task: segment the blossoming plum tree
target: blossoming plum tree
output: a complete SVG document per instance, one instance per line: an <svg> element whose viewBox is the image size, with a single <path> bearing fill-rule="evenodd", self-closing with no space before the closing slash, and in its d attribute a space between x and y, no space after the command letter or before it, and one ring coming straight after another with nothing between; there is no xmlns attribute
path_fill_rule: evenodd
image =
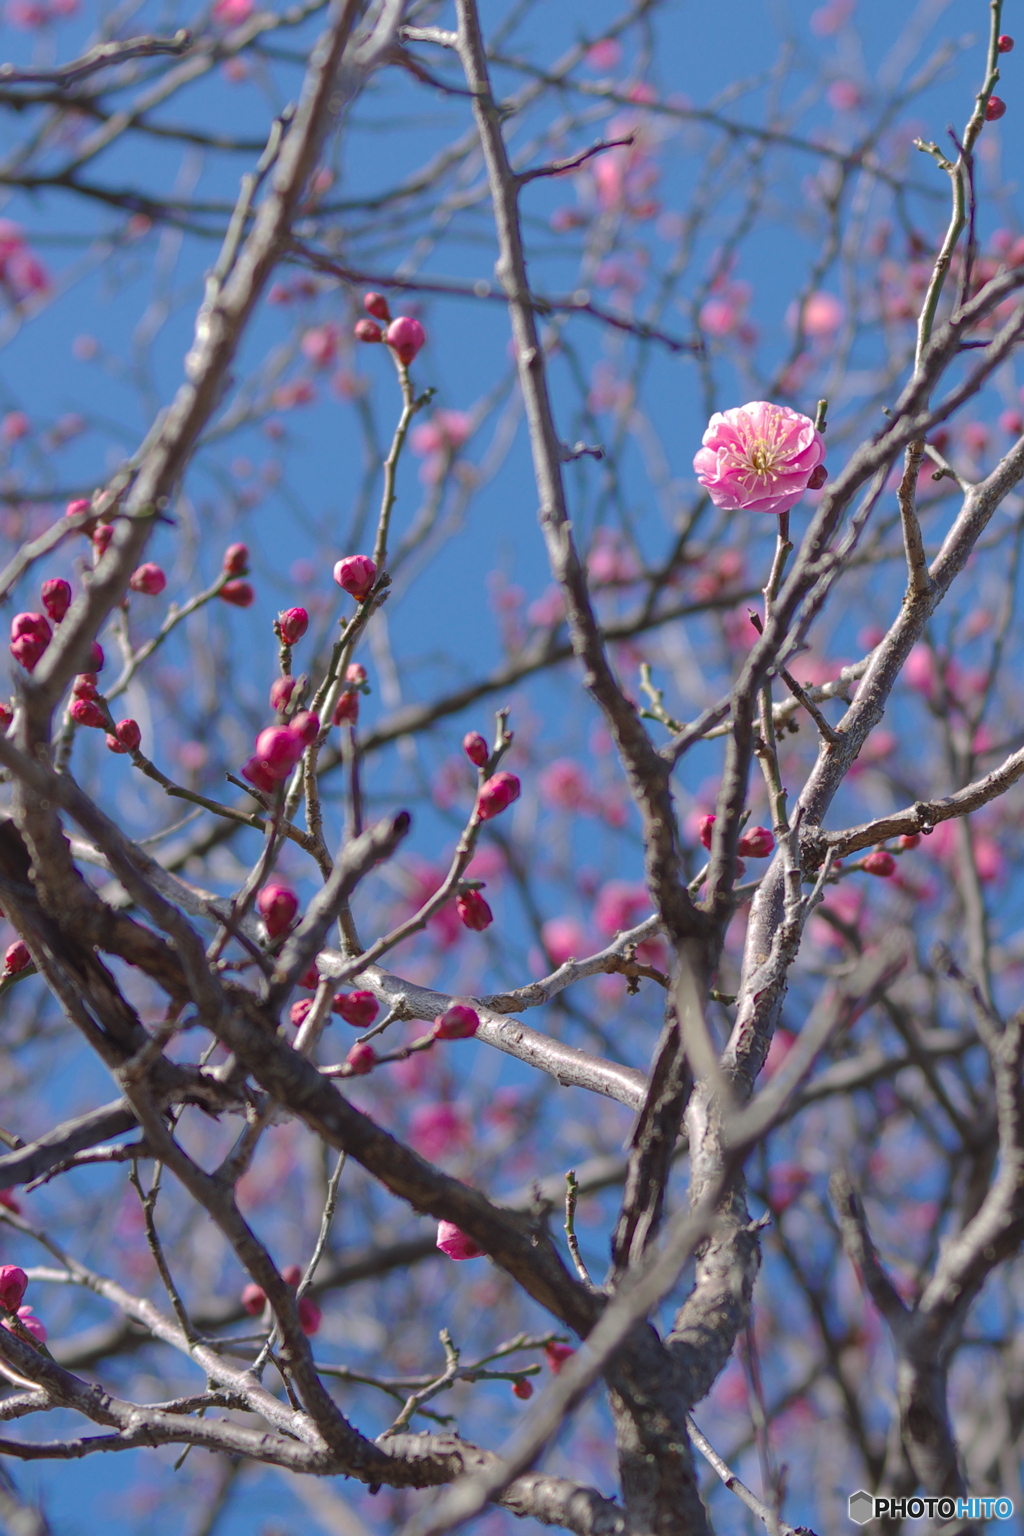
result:
<svg viewBox="0 0 1024 1536"><path fill-rule="evenodd" d="M1021 1497L1024 1181L1020 561L1024 535L1024 233L999 157L1021 120L1001 0L967 0L980 35L955 43L866 0L827 0L766 77L709 15L700 45L658 0L543 8L391 0L115 10L11 2L20 56L0 73L0 107L19 140L0 165L11 217L0 220L0 587L12 611L2 720L0 1128L0 1524L26 1533L80 1529L95 1486L76 1465L91 1457L105 1469L93 1525L230 1532L496 1530L518 1516L590 1536L837 1530L850 1492ZM740 4L761 61L770 8ZM967 124L936 143L916 131L955 116Z"/></svg>

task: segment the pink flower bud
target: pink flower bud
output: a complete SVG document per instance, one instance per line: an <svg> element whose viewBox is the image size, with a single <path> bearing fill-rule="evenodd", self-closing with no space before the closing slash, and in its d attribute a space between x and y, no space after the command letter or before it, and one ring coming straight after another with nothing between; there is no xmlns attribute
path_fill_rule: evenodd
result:
<svg viewBox="0 0 1024 1536"><path fill-rule="evenodd" d="M307 609L300 607L294 607L278 613L277 624L277 630L283 643L289 646L294 645L305 633L308 627L309 619Z"/></svg>
<svg viewBox="0 0 1024 1536"><path fill-rule="evenodd" d="M7 704L0 702L0 730L5 729L10 724L13 719L14 713L13 709Z"/></svg>
<svg viewBox="0 0 1024 1536"><path fill-rule="evenodd" d="M91 536L97 559L101 558L109 548L114 532L112 525L100 523L96 526Z"/></svg>
<svg viewBox="0 0 1024 1536"><path fill-rule="evenodd" d="M520 1400L529 1400L532 1396L534 1392L533 1386L529 1379L525 1378L521 1378L514 1383L512 1387L513 1394Z"/></svg>
<svg viewBox="0 0 1024 1536"><path fill-rule="evenodd" d="M373 291L365 293L363 301L364 307L368 313L376 319L385 322L389 322L391 318L388 302L384 295Z"/></svg>
<svg viewBox="0 0 1024 1536"><path fill-rule="evenodd" d="M279 781L270 775L265 766L257 757L252 756L241 766L241 773L244 778L255 787L265 793L273 793Z"/></svg>
<svg viewBox="0 0 1024 1536"><path fill-rule="evenodd" d="M23 1270L15 1265L6 1264L0 1267L0 1304L10 1312L16 1312L21 1304L28 1284L27 1276Z"/></svg>
<svg viewBox="0 0 1024 1536"><path fill-rule="evenodd" d="M72 598L72 590L69 582L60 578L52 578L43 583L41 591L42 604L53 623L60 623L69 608Z"/></svg>
<svg viewBox="0 0 1024 1536"><path fill-rule="evenodd" d="M77 698L94 699L97 695L97 685L98 679L94 673L84 673L77 676L72 688L73 696Z"/></svg>
<svg viewBox="0 0 1024 1536"><path fill-rule="evenodd" d="M345 1059L352 1075L365 1075L371 1072L376 1064L378 1059L372 1046L365 1042L353 1045Z"/></svg>
<svg viewBox="0 0 1024 1536"><path fill-rule="evenodd" d="M261 1286L251 1282L245 1285L241 1293L240 1300L244 1309L249 1315L256 1316L262 1313L266 1304L266 1294Z"/></svg>
<svg viewBox="0 0 1024 1536"><path fill-rule="evenodd" d="M133 752L139 748L141 741L141 729L134 719L128 718L118 722L115 727L115 736L125 749Z"/></svg>
<svg viewBox="0 0 1024 1536"><path fill-rule="evenodd" d="M737 853L746 857L761 858L767 857L773 850L775 846L774 834L768 829L757 825L746 830L740 838L737 845Z"/></svg>
<svg viewBox="0 0 1024 1536"><path fill-rule="evenodd" d="M5 953L3 971L4 975L11 975L19 973L32 964L32 958L27 946L23 940L19 939L9 946Z"/></svg>
<svg viewBox="0 0 1024 1536"><path fill-rule="evenodd" d="M129 750L114 734L106 733L105 740L108 750L117 755L127 755Z"/></svg>
<svg viewBox="0 0 1024 1536"><path fill-rule="evenodd" d="M85 727L106 730L106 714L95 701L87 699L76 699L72 704L69 712L72 719L81 726Z"/></svg>
<svg viewBox="0 0 1024 1536"><path fill-rule="evenodd" d="M225 552L222 564L222 571L231 576L242 576L248 574L249 562L249 549L244 543L234 543L229 546Z"/></svg>
<svg viewBox="0 0 1024 1536"><path fill-rule="evenodd" d="M359 663L350 663L346 670L346 680L358 686L366 683L367 679L367 672L365 667Z"/></svg>
<svg viewBox="0 0 1024 1536"><path fill-rule="evenodd" d="M336 727L346 723L354 725L358 722L359 708L359 694L354 691L345 691L339 697L332 715L332 722Z"/></svg>
<svg viewBox="0 0 1024 1536"><path fill-rule="evenodd" d="M1015 45L1014 38L1007 34L1001 34L997 40L997 48L1000 53L1008 53L1012 51Z"/></svg>
<svg viewBox="0 0 1024 1536"><path fill-rule="evenodd" d="M297 1289L302 1277L302 1270L300 1266L294 1263L285 1267L281 1272L281 1278L287 1285L293 1289Z"/></svg>
<svg viewBox="0 0 1024 1536"><path fill-rule="evenodd" d="M713 829L716 819L715 814L708 814L701 817L698 826L698 833L701 843L706 849L710 850L712 843Z"/></svg>
<svg viewBox="0 0 1024 1536"><path fill-rule="evenodd" d="M898 840L898 847L904 850L910 850L915 848L921 843L921 835L920 833L902 835Z"/></svg>
<svg viewBox="0 0 1024 1536"><path fill-rule="evenodd" d="M462 745L466 755L473 764L479 767L485 767L490 754L486 741L480 733L471 731L464 736Z"/></svg>
<svg viewBox="0 0 1024 1536"><path fill-rule="evenodd" d="M867 856L863 861L862 867L868 872L874 875L885 878L890 876L895 872L896 862L894 858L889 852L882 850L876 850Z"/></svg>
<svg viewBox="0 0 1024 1536"><path fill-rule="evenodd" d="M298 908L298 900L295 894L290 888L274 881L263 887L257 896L256 907L265 924L269 938L273 939L281 935L290 927Z"/></svg>
<svg viewBox="0 0 1024 1536"><path fill-rule="evenodd" d="M426 339L423 327L419 321L411 317L399 316L389 324L386 334L386 340L404 366L408 367L424 344Z"/></svg>
<svg viewBox="0 0 1024 1536"><path fill-rule="evenodd" d="M383 339L383 334L380 327L375 321L366 318L358 320L354 328L354 335L357 340L363 343L380 343Z"/></svg>
<svg viewBox="0 0 1024 1536"><path fill-rule="evenodd" d="M218 594L222 600L234 606L246 608L252 605L255 599L254 588L247 582L239 580L229 580L220 590Z"/></svg>
<svg viewBox="0 0 1024 1536"><path fill-rule="evenodd" d="M482 1256L484 1252L473 1240L452 1222L443 1220L438 1223L436 1247L453 1260L462 1261Z"/></svg>
<svg viewBox="0 0 1024 1536"><path fill-rule="evenodd" d="M45 1327L39 1318L35 1317L31 1306L23 1306L18 1309L17 1315L24 1328L40 1343L45 1343L48 1335ZM13 1331L5 1321L2 1326L8 1327L8 1331Z"/></svg>
<svg viewBox="0 0 1024 1536"><path fill-rule="evenodd" d="M520 781L515 775L504 771L490 777L481 787L478 795L476 809L479 819L484 821L492 819L502 812L519 797L521 790Z"/></svg>
<svg viewBox="0 0 1024 1536"><path fill-rule="evenodd" d="M263 765L267 774L274 779L285 779L303 754L304 744L300 736L289 727L273 726L262 730L256 738L254 755Z"/></svg>
<svg viewBox="0 0 1024 1536"><path fill-rule="evenodd" d="M576 1353L575 1349L563 1344L555 1342L550 1342L544 1346L545 1353L549 1367L554 1374L558 1374L567 1360Z"/></svg>
<svg viewBox="0 0 1024 1536"><path fill-rule="evenodd" d="M15 660L29 672L33 671L46 648L46 642L29 635L22 635L10 643L9 650Z"/></svg>
<svg viewBox="0 0 1024 1536"><path fill-rule="evenodd" d="M308 710L304 710L296 713L291 720L289 728L300 740L304 748L312 744L316 739L320 729L320 720L318 715Z"/></svg>
<svg viewBox="0 0 1024 1536"><path fill-rule="evenodd" d="M135 570L129 579L129 586L133 591L146 595L155 596L160 594L166 587L166 575L160 566L153 562L146 562Z"/></svg>
<svg viewBox="0 0 1024 1536"><path fill-rule="evenodd" d="M65 517L75 517L87 512L91 509L91 502L89 498L77 498L68 502L65 513Z"/></svg>
<svg viewBox="0 0 1024 1536"><path fill-rule="evenodd" d="M284 711L287 707L297 684L297 679L291 675L277 678L271 686L269 700L271 707L277 711Z"/></svg>
<svg viewBox="0 0 1024 1536"><path fill-rule="evenodd" d="M465 927L474 931L483 931L493 922L493 914L487 902L478 891L472 890L459 895L456 904L458 915Z"/></svg>
<svg viewBox="0 0 1024 1536"><path fill-rule="evenodd" d="M331 1010L340 1016L345 1022L358 1029L367 1029L374 1023L379 1010L379 1005L373 993L365 990L348 993L339 993L334 996Z"/></svg>
<svg viewBox="0 0 1024 1536"><path fill-rule="evenodd" d="M97 674L104 668L105 662L105 655L102 647L97 641L93 641L90 646L88 655L89 663L89 671L93 674Z"/></svg>
<svg viewBox="0 0 1024 1536"><path fill-rule="evenodd" d="M336 583L358 602L363 602L370 592L376 579L377 571L374 561L365 555L354 555L341 559L336 563L333 573Z"/></svg>
<svg viewBox="0 0 1024 1536"><path fill-rule="evenodd" d="M290 1022L297 1028L303 1024L313 1006L312 999L301 999L292 1004L289 1012Z"/></svg>
<svg viewBox="0 0 1024 1536"><path fill-rule="evenodd" d="M315 962L309 966L304 974L299 980L298 985L304 988L313 990L319 985L320 977Z"/></svg>
<svg viewBox="0 0 1024 1536"><path fill-rule="evenodd" d="M22 1208L19 1202L14 1196L10 1189L4 1189L0 1191L0 1205L10 1210L15 1214L21 1214Z"/></svg>
<svg viewBox="0 0 1024 1536"><path fill-rule="evenodd" d="M453 1004L440 1016L435 1019L432 1034L437 1039L445 1040L467 1038L474 1036L479 1028L480 1020L475 1010L467 1005Z"/></svg>
<svg viewBox="0 0 1024 1536"><path fill-rule="evenodd" d="M49 622L45 616L32 612L23 612L14 616L11 623L11 640L27 635L38 640L49 641L52 635L52 630Z"/></svg>
<svg viewBox="0 0 1024 1536"><path fill-rule="evenodd" d="M985 119L988 121L995 121L1001 118L1007 110L1005 102L997 96L991 95L988 100L985 111Z"/></svg>
<svg viewBox="0 0 1024 1536"><path fill-rule="evenodd" d="M322 1312L319 1306L308 1296L303 1296L298 1300L297 1309L299 1324L302 1332L307 1336L315 1335L320 1327L322 1319Z"/></svg>

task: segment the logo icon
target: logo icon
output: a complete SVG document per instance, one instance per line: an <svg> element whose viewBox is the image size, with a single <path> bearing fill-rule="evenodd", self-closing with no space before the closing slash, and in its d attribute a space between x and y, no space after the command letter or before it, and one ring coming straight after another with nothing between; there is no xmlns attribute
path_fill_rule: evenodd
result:
<svg viewBox="0 0 1024 1536"><path fill-rule="evenodd" d="M848 1503L848 1511L850 1520L860 1525L864 1524L872 1519L874 1511L874 1497L865 1490L858 1490L849 1496Z"/></svg>

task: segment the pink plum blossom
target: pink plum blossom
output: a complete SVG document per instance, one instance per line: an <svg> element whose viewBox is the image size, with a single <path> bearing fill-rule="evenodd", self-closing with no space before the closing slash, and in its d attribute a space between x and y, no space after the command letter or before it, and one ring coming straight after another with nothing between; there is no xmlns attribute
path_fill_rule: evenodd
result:
<svg viewBox="0 0 1024 1536"><path fill-rule="evenodd" d="M746 510L777 514L785 513L801 499L815 471L822 465L825 455L824 440L809 418L789 408L761 401L713 414L693 464L700 484L706 489L715 505L728 510Z"/></svg>
<svg viewBox="0 0 1024 1536"><path fill-rule="evenodd" d="M451 1259L460 1261L482 1256L484 1251L468 1236L452 1222L441 1220L438 1226L436 1246Z"/></svg>

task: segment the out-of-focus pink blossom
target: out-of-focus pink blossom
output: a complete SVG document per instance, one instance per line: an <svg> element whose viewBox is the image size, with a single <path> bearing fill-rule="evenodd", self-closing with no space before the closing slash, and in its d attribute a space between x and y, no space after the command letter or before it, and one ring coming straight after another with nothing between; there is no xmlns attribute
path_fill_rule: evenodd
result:
<svg viewBox="0 0 1024 1536"><path fill-rule="evenodd" d="M447 1153L462 1150L470 1143L471 1129L465 1117L454 1105L447 1103L436 1103L418 1105L410 1117L409 1128L410 1143L419 1154L429 1160L434 1160Z"/></svg>
<svg viewBox="0 0 1024 1536"><path fill-rule="evenodd" d="M262 1287L255 1283L251 1282L245 1285L240 1295L240 1302L246 1312L252 1316L257 1316L262 1312L266 1304L266 1294Z"/></svg>
<svg viewBox="0 0 1024 1536"><path fill-rule="evenodd" d="M158 595L165 589L167 582L165 573L159 565L153 562L146 562L135 570L129 579L129 587L134 591L141 594L153 596Z"/></svg>
<svg viewBox="0 0 1024 1536"><path fill-rule="evenodd" d="M587 51L585 55L585 61L588 67L598 72L604 72L616 69L622 58L622 47L618 40L613 38L606 38L594 43Z"/></svg>
<svg viewBox="0 0 1024 1536"><path fill-rule="evenodd" d="M789 408L759 401L713 415L693 463L700 484L704 486L714 504L728 510L748 510L776 514L788 511L802 498L812 474L825 458L825 442L810 419Z"/></svg>
<svg viewBox="0 0 1024 1536"><path fill-rule="evenodd" d="M806 335L816 338L828 338L836 333L845 319L845 307L836 296L826 291L817 291L809 295L803 306L803 329ZM791 329L795 329L800 312L799 308L795 303L787 313L787 322Z"/></svg>
<svg viewBox="0 0 1024 1536"><path fill-rule="evenodd" d="M330 324L324 324L310 329L305 332L300 343L300 349L304 357L313 367L322 368L329 367L336 357L340 333L337 326Z"/></svg>
<svg viewBox="0 0 1024 1536"><path fill-rule="evenodd" d="M599 932L608 938L634 927L641 918L651 913L652 904L645 887L641 883L612 880L604 884L598 892L594 909L594 922Z"/></svg>
<svg viewBox="0 0 1024 1536"><path fill-rule="evenodd" d="M914 646L908 655L902 674L908 686L930 699L936 690L938 680L936 663L934 654L928 646L922 643Z"/></svg>
<svg viewBox="0 0 1024 1536"><path fill-rule="evenodd" d="M810 20L811 31L818 36L829 36L838 32L848 23L853 13L855 0L827 0L827 3L812 12Z"/></svg>
<svg viewBox="0 0 1024 1536"><path fill-rule="evenodd" d="M793 1033L783 1028L777 1028L774 1032L762 1070L763 1075L766 1079L770 1079L777 1073L794 1045L796 1037Z"/></svg>
<svg viewBox="0 0 1024 1536"><path fill-rule="evenodd" d="M247 20L253 13L255 9L255 0L216 0L212 10L213 19L220 24L226 26L236 26Z"/></svg>
<svg viewBox="0 0 1024 1536"><path fill-rule="evenodd" d="M309 1296L302 1296L297 1303L297 1311L300 1328L304 1335L313 1336L318 1332L322 1321L322 1311L318 1304Z"/></svg>
<svg viewBox="0 0 1024 1536"><path fill-rule="evenodd" d="M859 88L853 81L846 79L840 79L832 82L829 86L826 93L829 104L835 111L845 112L854 110L861 104L862 94Z"/></svg>
<svg viewBox="0 0 1024 1536"><path fill-rule="evenodd" d="M412 451L421 456L455 451L467 441L472 427L472 419L468 413L454 410L437 409L429 420L416 426L410 434L409 440Z"/></svg>
<svg viewBox="0 0 1024 1536"><path fill-rule="evenodd" d="M768 1198L772 1209L777 1212L783 1212L791 1206L810 1182L810 1173L797 1162L782 1162L769 1169L768 1178Z"/></svg>
<svg viewBox="0 0 1024 1536"><path fill-rule="evenodd" d="M560 758L548 765L538 777L538 791L542 803L551 809L574 811L583 810L592 804L592 797L587 776L581 765L569 758Z"/></svg>
<svg viewBox="0 0 1024 1536"><path fill-rule="evenodd" d="M572 1347L556 1342L550 1342L543 1347L549 1367L554 1374L559 1374L565 1364L576 1352Z"/></svg>
<svg viewBox="0 0 1024 1536"><path fill-rule="evenodd" d="M17 1313L18 1318L24 1328L40 1343L45 1343L48 1336L46 1327L39 1318L35 1316L31 1306L23 1306L18 1308ZM9 1322L4 1319L2 1326L13 1332L13 1328Z"/></svg>
<svg viewBox="0 0 1024 1536"><path fill-rule="evenodd" d="M585 928L578 920L570 916L561 916L547 920L541 927L541 937L545 948L552 964L557 967L563 964L570 959L579 958L585 955L589 946Z"/></svg>

